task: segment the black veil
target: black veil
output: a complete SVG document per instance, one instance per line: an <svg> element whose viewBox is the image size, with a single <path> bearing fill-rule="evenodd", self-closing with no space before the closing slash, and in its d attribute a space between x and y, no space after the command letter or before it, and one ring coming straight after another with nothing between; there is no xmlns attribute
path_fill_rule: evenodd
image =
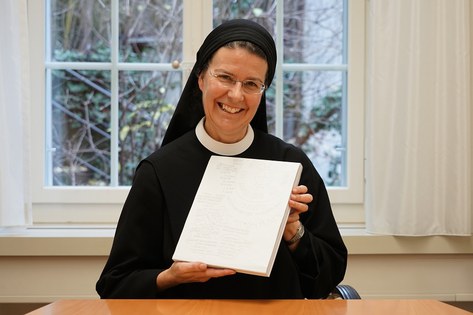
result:
<svg viewBox="0 0 473 315"><path fill-rule="evenodd" d="M230 42L237 41L247 41L252 43L262 49L266 56L268 64L268 71L265 84L268 87L271 83L275 72L277 55L274 40L271 35L265 28L253 21L241 19L237 19L223 23L212 31L205 39L196 56L196 62L191 72L177 105L163 140L162 145L163 146L178 138L187 132L194 129L204 115L201 92L198 86L198 77L199 73L216 51L221 47ZM258 109L251 123L252 128L268 133L266 110L266 96L264 91Z"/></svg>

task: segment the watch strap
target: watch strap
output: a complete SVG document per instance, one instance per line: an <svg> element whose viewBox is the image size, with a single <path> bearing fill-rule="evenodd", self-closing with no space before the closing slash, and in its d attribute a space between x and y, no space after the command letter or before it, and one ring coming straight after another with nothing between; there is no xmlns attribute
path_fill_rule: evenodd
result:
<svg viewBox="0 0 473 315"><path fill-rule="evenodd" d="M305 230L303 224L301 223L298 228L295 234L291 239L287 241L287 244L291 245L295 243L303 237Z"/></svg>

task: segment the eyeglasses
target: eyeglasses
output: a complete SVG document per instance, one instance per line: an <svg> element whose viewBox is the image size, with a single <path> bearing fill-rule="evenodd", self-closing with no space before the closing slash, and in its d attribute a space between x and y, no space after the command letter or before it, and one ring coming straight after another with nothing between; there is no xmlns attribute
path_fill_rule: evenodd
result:
<svg viewBox="0 0 473 315"><path fill-rule="evenodd" d="M234 79L231 75L223 73L213 73L210 69L208 72L210 76L216 78L218 82L220 82L223 86L231 88L238 82L240 82L242 87L243 92L250 94L262 94L266 87L263 83L253 80L245 80L241 81Z"/></svg>

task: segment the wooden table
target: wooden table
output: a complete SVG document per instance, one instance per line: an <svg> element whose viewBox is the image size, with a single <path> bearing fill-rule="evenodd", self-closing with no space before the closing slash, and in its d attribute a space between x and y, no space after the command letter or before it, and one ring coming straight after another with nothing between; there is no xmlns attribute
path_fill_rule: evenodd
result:
<svg viewBox="0 0 473 315"><path fill-rule="evenodd" d="M382 315L435 315L439 314L458 315L466 315L471 313L435 300L60 300L27 314L32 315L55 315L92 314L103 315L107 314L116 315L123 315L144 314L148 315L209 314L229 315L236 314L255 314L262 315L269 314L274 315L278 314L291 315L303 314L332 315L367 315L371 314Z"/></svg>

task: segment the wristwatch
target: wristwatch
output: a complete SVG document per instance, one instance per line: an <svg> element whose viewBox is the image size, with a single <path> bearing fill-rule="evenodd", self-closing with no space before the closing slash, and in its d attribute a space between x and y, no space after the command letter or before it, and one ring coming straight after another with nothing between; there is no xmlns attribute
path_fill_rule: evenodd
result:
<svg viewBox="0 0 473 315"><path fill-rule="evenodd" d="M303 224L301 223L296 232L294 236L289 240L287 242L288 245L291 245L295 243L303 237L305 230Z"/></svg>

